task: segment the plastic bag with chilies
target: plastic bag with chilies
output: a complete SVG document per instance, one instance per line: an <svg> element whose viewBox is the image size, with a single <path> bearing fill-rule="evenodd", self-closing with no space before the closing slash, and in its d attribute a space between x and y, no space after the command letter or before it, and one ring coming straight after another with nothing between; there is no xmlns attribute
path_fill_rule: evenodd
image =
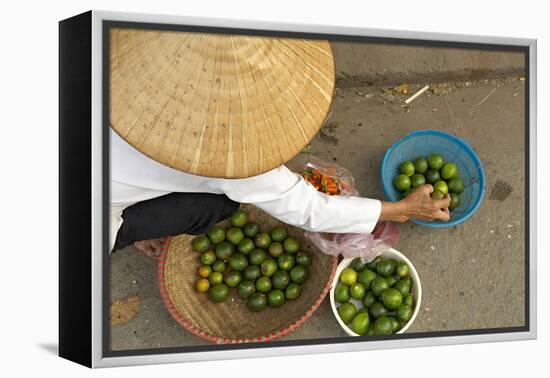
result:
<svg viewBox="0 0 550 378"><path fill-rule="evenodd" d="M303 234L323 253L336 256L341 254L344 258L351 258L360 257L363 262L369 262L397 243L399 236L399 231L393 223L387 222L380 222L371 233L352 233L340 234L311 232L307 231ZM333 163L327 162L309 153L302 153L287 164L288 168L301 175L310 184L320 191L328 195L343 195L360 196L356 188L355 181L350 171Z"/></svg>

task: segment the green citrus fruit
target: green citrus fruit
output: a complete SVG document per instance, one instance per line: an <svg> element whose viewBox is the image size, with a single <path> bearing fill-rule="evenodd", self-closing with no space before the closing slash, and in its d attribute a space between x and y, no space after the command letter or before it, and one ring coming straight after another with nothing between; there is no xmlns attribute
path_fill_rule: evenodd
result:
<svg viewBox="0 0 550 378"><path fill-rule="evenodd" d="M443 194L447 194L448 192L448 187L446 182L442 180L438 181L433 184L434 191L437 191L435 190L442 192Z"/></svg>
<svg viewBox="0 0 550 378"><path fill-rule="evenodd" d="M267 306L267 299L265 294L257 292L256 292L249 297L247 305L250 310L254 312L258 312L264 310Z"/></svg>
<svg viewBox="0 0 550 378"><path fill-rule="evenodd" d="M287 299L295 299L299 297L301 293L301 286L295 283L292 283L288 285L285 291L285 295Z"/></svg>
<svg viewBox="0 0 550 378"><path fill-rule="evenodd" d="M282 243L276 241L271 243L268 249L269 253L271 256L276 258L281 255L284 251L284 249Z"/></svg>
<svg viewBox="0 0 550 378"><path fill-rule="evenodd" d="M233 227L227 230L226 235L226 239L234 245L237 245L244 238L244 234L241 228Z"/></svg>
<svg viewBox="0 0 550 378"><path fill-rule="evenodd" d="M464 183L462 179L458 177L453 177L448 183L449 192L459 194L463 192L464 190Z"/></svg>
<svg viewBox="0 0 550 378"><path fill-rule="evenodd" d="M373 336L375 335L374 326L373 322L371 322L366 334L368 336Z"/></svg>
<svg viewBox="0 0 550 378"><path fill-rule="evenodd" d="M411 318L413 314L413 310L412 307L405 304L401 304L396 310L396 315L398 320L402 322L408 322Z"/></svg>
<svg viewBox="0 0 550 378"><path fill-rule="evenodd" d="M360 273L358 277L358 281L364 284L367 289L371 288L371 284L377 276L375 272L369 269L365 269Z"/></svg>
<svg viewBox="0 0 550 378"><path fill-rule="evenodd" d="M415 167L412 161L404 161L399 167L399 173L406 176L412 176L415 172Z"/></svg>
<svg viewBox="0 0 550 378"><path fill-rule="evenodd" d="M397 262L396 271L397 276L402 277L407 277L409 274L409 267L406 262L402 261Z"/></svg>
<svg viewBox="0 0 550 378"><path fill-rule="evenodd" d="M223 282L223 274L220 272L214 272L210 274L209 278L208 278L211 285L213 285L218 284Z"/></svg>
<svg viewBox="0 0 550 378"><path fill-rule="evenodd" d="M224 274L224 283L229 287L233 288L238 286L242 279L242 276L240 272L236 271L229 271Z"/></svg>
<svg viewBox="0 0 550 378"><path fill-rule="evenodd" d="M230 257L228 261L230 268L236 271L240 272L244 270L248 265L248 261L247 257L243 254L239 253L237 253Z"/></svg>
<svg viewBox="0 0 550 378"><path fill-rule="evenodd" d="M212 265L217 260L216 255L213 251L207 251L203 253L200 258L201 263L205 265Z"/></svg>
<svg viewBox="0 0 550 378"><path fill-rule="evenodd" d="M423 174L414 174L411 178L411 184L413 188L416 188L426 183L426 180Z"/></svg>
<svg viewBox="0 0 550 378"><path fill-rule="evenodd" d="M266 293L270 291L272 287L272 283L270 277L264 276L262 276L256 280L255 284L256 286L256 290L262 293Z"/></svg>
<svg viewBox="0 0 550 378"><path fill-rule="evenodd" d="M374 330L376 335L389 335L392 333L393 329L393 325L391 319L387 316L379 316L374 323Z"/></svg>
<svg viewBox="0 0 550 378"><path fill-rule="evenodd" d="M226 266L225 262L221 260L217 260L212 266L212 270L215 272L224 272L226 268Z"/></svg>
<svg viewBox="0 0 550 378"><path fill-rule="evenodd" d="M381 297L383 303L386 308L390 310L394 310L398 308L402 303L403 299L403 297L400 291L394 288L389 288L382 292Z"/></svg>
<svg viewBox="0 0 550 378"><path fill-rule="evenodd" d="M279 269L286 271L290 271L295 265L295 259L294 255L284 252L286 253L281 254L277 259L277 261Z"/></svg>
<svg viewBox="0 0 550 378"><path fill-rule="evenodd" d="M351 286L357 282L358 275L356 271L352 268L348 267L343 270L340 276L340 281L349 286Z"/></svg>
<svg viewBox="0 0 550 378"><path fill-rule="evenodd" d="M210 287L208 291L208 294L211 300L215 302L222 302L226 300L229 295L229 289L225 284L221 283L217 283Z"/></svg>
<svg viewBox="0 0 550 378"><path fill-rule="evenodd" d="M249 263L255 265L261 265L261 263L267 259L267 254L265 250L259 248L255 248L255 249L251 251L248 257L249 259Z"/></svg>
<svg viewBox="0 0 550 378"><path fill-rule="evenodd" d="M211 243L207 236L203 235L202 235L193 239L192 245L195 251L202 253L207 251L209 248Z"/></svg>
<svg viewBox="0 0 550 378"><path fill-rule="evenodd" d="M441 169L441 168L444 164L444 160L441 155L435 154L433 154L429 156L427 160L428 162L429 168L437 170Z"/></svg>
<svg viewBox="0 0 550 378"><path fill-rule="evenodd" d="M429 169L425 174L426 181L431 184L432 184L440 180L441 180L441 178L438 170L433 169Z"/></svg>
<svg viewBox="0 0 550 378"><path fill-rule="evenodd" d="M389 287L387 281L384 277L378 276L377 276L373 282L371 284L371 290L375 296L380 296L384 290L388 289Z"/></svg>
<svg viewBox="0 0 550 378"><path fill-rule="evenodd" d="M334 292L334 296L335 300L341 303L343 303L347 302L350 298L350 287L342 283L338 283L336 287Z"/></svg>
<svg viewBox="0 0 550 378"><path fill-rule="evenodd" d="M248 299L251 295L255 293L256 290L254 282L249 280L243 280L238 286L238 292L240 297L244 299Z"/></svg>
<svg viewBox="0 0 550 378"><path fill-rule="evenodd" d="M217 244L225 240L225 231L222 227L218 226L214 226L208 233L209 238L212 243Z"/></svg>
<svg viewBox="0 0 550 378"><path fill-rule="evenodd" d="M456 208L460 205L460 201L459 196L457 193L450 193L451 200L449 208L451 209L455 209Z"/></svg>
<svg viewBox="0 0 550 378"><path fill-rule="evenodd" d="M376 271L376 266L378 262L382 260L383 259L379 256L367 263L367 268L373 271Z"/></svg>
<svg viewBox="0 0 550 378"><path fill-rule="evenodd" d="M340 317L345 324L347 324L352 321L352 319L356 316L357 312L357 308L354 304L350 302L345 302L347 303L344 303L338 307L337 311Z"/></svg>
<svg viewBox="0 0 550 378"><path fill-rule="evenodd" d="M393 276L389 276L391 277L387 277L386 280L388 284L389 287L392 287L397 281L397 279Z"/></svg>
<svg viewBox="0 0 550 378"><path fill-rule="evenodd" d="M398 331L401 327L400 323L395 317L391 316L389 317L392 323L392 333L394 333Z"/></svg>
<svg viewBox="0 0 550 378"><path fill-rule="evenodd" d="M234 252L235 248L233 244L232 244L227 240L220 243L216 246L216 254L217 258L222 260L226 260L230 258Z"/></svg>
<svg viewBox="0 0 550 378"><path fill-rule="evenodd" d="M351 266L355 271L359 273L363 271L366 267L366 263L363 263L360 257L357 257L352 260Z"/></svg>
<svg viewBox="0 0 550 378"><path fill-rule="evenodd" d="M247 222L243 227L243 232L247 238L253 238L260 232L260 228L258 224L254 222Z"/></svg>
<svg viewBox="0 0 550 378"><path fill-rule="evenodd" d="M458 169L455 163L447 163L442 166L440 173L443 179L448 180L452 179L458 175Z"/></svg>
<svg viewBox="0 0 550 378"><path fill-rule="evenodd" d="M205 278L200 278L196 283L196 288L198 292L204 293L208 291L210 286L210 284L209 280Z"/></svg>
<svg viewBox="0 0 550 378"><path fill-rule="evenodd" d="M286 271L280 270L274 273L272 277L272 286L276 289L284 290L289 284L290 282L290 277L289 275Z"/></svg>
<svg viewBox="0 0 550 378"><path fill-rule="evenodd" d="M418 157L414 162L415 172L417 173L424 174L428 169L428 164L427 160L423 157Z"/></svg>
<svg viewBox="0 0 550 378"><path fill-rule="evenodd" d="M309 266L311 262L311 257L309 253L302 251L301 251L296 254L295 262L299 265Z"/></svg>
<svg viewBox="0 0 550 378"><path fill-rule="evenodd" d="M235 227L243 227L247 222L248 217L245 211L238 209L229 219L231 224Z"/></svg>
<svg viewBox="0 0 550 378"><path fill-rule="evenodd" d="M300 249L300 243L295 238L289 237L283 241L284 250L289 253L295 253L299 251Z"/></svg>
<svg viewBox="0 0 550 378"><path fill-rule="evenodd" d="M237 247L238 251L243 254L248 255L255 247L255 245L253 240L249 238L244 238L238 243Z"/></svg>
<svg viewBox="0 0 550 378"><path fill-rule="evenodd" d="M445 194L438 190L434 190L431 194L431 198L435 200L440 200L445 198Z"/></svg>
<svg viewBox="0 0 550 378"><path fill-rule="evenodd" d="M371 305L377 301L376 297L374 295L371 291L367 291L367 292L363 298L362 302L364 307L368 309Z"/></svg>
<svg viewBox="0 0 550 378"><path fill-rule="evenodd" d="M300 265L296 265L290 272L290 277L293 283L302 284L306 282L309 276L309 273L307 267Z"/></svg>
<svg viewBox="0 0 550 378"><path fill-rule="evenodd" d="M404 297L403 304L414 308L415 301L412 295L407 295L409 296Z"/></svg>
<svg viewBox="0 0 550 378"><path fill-rule="evenodd" d="M254 281L255 280L261 276L261 270L259 266L255 265L249 265L243 270L243 275L246 280L250 280Z"/></svg>
<svg viewBox="0 0 550 378"><path fill-rule="evenodd" d="M269 306L275 308L279 307L283 305L285 301L285 295L283 291L278 289L277 289L270 291L267 295L267 301Z"/></svg>
<svg viewBox="0 0 550 378"><path fill-rule="evenodd" d="M278 267L277 263L274 259L270 258L267 258L261 265L261 269L262 275L270 277L271 276L277 271Z"/></svg>
<svg viewBox="0 0 550 378"><path fill-rule="evenodd" d="M260 248L268 248L271 242L271 239L269 234L265 232L259 232L255 237L255 245Z"/></svg>
<svg viewBox="0 0 550 378"><path fill-rule="evenodd" d="M350 293L351 297L358 300L362 300L366 293L366 288L364 284L360 282L357 282L351 286L350 289Z"/></svg>
<svg viewBox="0 0 550 378"><path fill-rule="evenodd" d="M377 318L381 316L387 315L388 311L381 302L374 302L368 309L370 314L373 318Z"/></svg>
<svg viewBox="0 0 550 378"><path fill-rule="evenodd" d="M409 281L405 279L399 279L393 286L393 288L399 291L402 295L404 297L409 295L411 286Z"/></svg>
<svg viewBox="0 0 550 378"><path fill-rule="evenodd" d="M382 276L385 277L389 277L394 274L395 270L395 265L391 260L387 259L382 259L377 265L377 273Z"/></svg>
<svg viewBox="0 0 550 378"><path fill-rule="evenodd" d="M272 240L275 241L280 242L284 241L287 237L288 235L287 231L284 227L280 226L276 226L278 227L273 228L270 234Z"/></svg>
<svg viewBox="0 0 550 378"><path fill-rule="evenodd" d="M354 317L352 321L351 326L352 331L360 335L362 335L366 334L369 327L369 317L368 313L362 312L364 313L359 313Z"/></svg>
<svg viewBox="0 0 550 378"><path fill-rule="evenodd" d="M403 191L411 187L411 181L409 177L405 175L399 174L394 180L394 184L395 188L399 191Z"/></svg>

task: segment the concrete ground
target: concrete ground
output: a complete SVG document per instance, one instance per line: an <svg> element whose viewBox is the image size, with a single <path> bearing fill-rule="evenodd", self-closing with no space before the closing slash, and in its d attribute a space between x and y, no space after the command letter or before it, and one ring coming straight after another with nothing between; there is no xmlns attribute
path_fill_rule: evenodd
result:
<svg viewBox="0 0 550 378"><path fill-rule="evenodd" d="M407 107L403 107L405 95L392 92L381 86L355 87L341 86L336 90L331 113L325 126L311 144L310 152L352 170L362 196L384 199L379 178L379 166L384 153L393 142L412 131L420 129L439 129L461 137L470 142L483 161L487 178L487 189L483 203L473 218L461 225L443 230L429 229L410 223L400 224L401 238L396 248L408 256L418 271L423 286L423 296L420 314L408 332L440 331L519 326L524 325L524 155L524 81L516 76L507 78L433 83L428 80L410 86L411 93L426 84L431 84L431 88ZM118 350L206 344L203 340L188 333L173 320L165 308L158 291L155 264L135 251L131 246L111 256L111 300L134 293L140 296L141 306L138 316L126 324L111 329L112 349ZM326 299L319 310L301 327L284 339L299 339L343 336Z"/></svg>

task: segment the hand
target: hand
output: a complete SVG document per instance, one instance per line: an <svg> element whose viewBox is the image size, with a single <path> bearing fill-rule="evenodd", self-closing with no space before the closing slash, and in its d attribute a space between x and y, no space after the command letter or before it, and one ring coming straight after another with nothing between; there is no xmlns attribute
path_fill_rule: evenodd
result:
<svg viewBox="0 0 550 378"><path fill-rule="evenodd" d="M434 191L433 186L429 184L426 184L419 187L408 196L402 200L405 204L406 214L411 218L428 221L437 220L448 221L450 218L449 208L451 200L450 195L446 194L445 198L438 200L432 199L430 195Z"/></svg>
<svg viewBox="0 0 550 378"><path fill-rule="evenodd" d="M134 244L135 248L146 256L153 259L158 259L160 256L162 245L162 239L148 239L150 240L135 241Z"/></svg>
<svg viewBox="0 0 550 378"><path fill-rule="evenodd" d="M394 203L386 202L382 202L382 212L380 218L381 221L387 220L399 222L405 222L412 218L427 221L439 220L446 221L450 219L449 207L450 203L450 195L448 194L442 200L434 200L429 196L433 191L432 185L427 184L419 187L403 200Z"/></svg>

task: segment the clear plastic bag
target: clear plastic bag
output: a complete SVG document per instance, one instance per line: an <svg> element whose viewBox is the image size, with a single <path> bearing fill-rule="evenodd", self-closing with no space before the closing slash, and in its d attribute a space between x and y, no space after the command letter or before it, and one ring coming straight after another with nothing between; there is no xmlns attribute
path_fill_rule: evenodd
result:
<svg viewBox="0 0 550 378"><path fill-rule="evenodd" d="M372 233L356 233L340 234L305 232L305 236L323 253L336 256L341 254L344 258L351 258L360 257L363 262L369 262L396 244L399 238L399 231L393 223L387 222L382 222L377 225ZM350 171L333 163L325 161L309 153L302 153L287 164L288 168L301 175L304 179L318 190L329 195L343 195L360 196L356 188L355 181Z"/></svg>

